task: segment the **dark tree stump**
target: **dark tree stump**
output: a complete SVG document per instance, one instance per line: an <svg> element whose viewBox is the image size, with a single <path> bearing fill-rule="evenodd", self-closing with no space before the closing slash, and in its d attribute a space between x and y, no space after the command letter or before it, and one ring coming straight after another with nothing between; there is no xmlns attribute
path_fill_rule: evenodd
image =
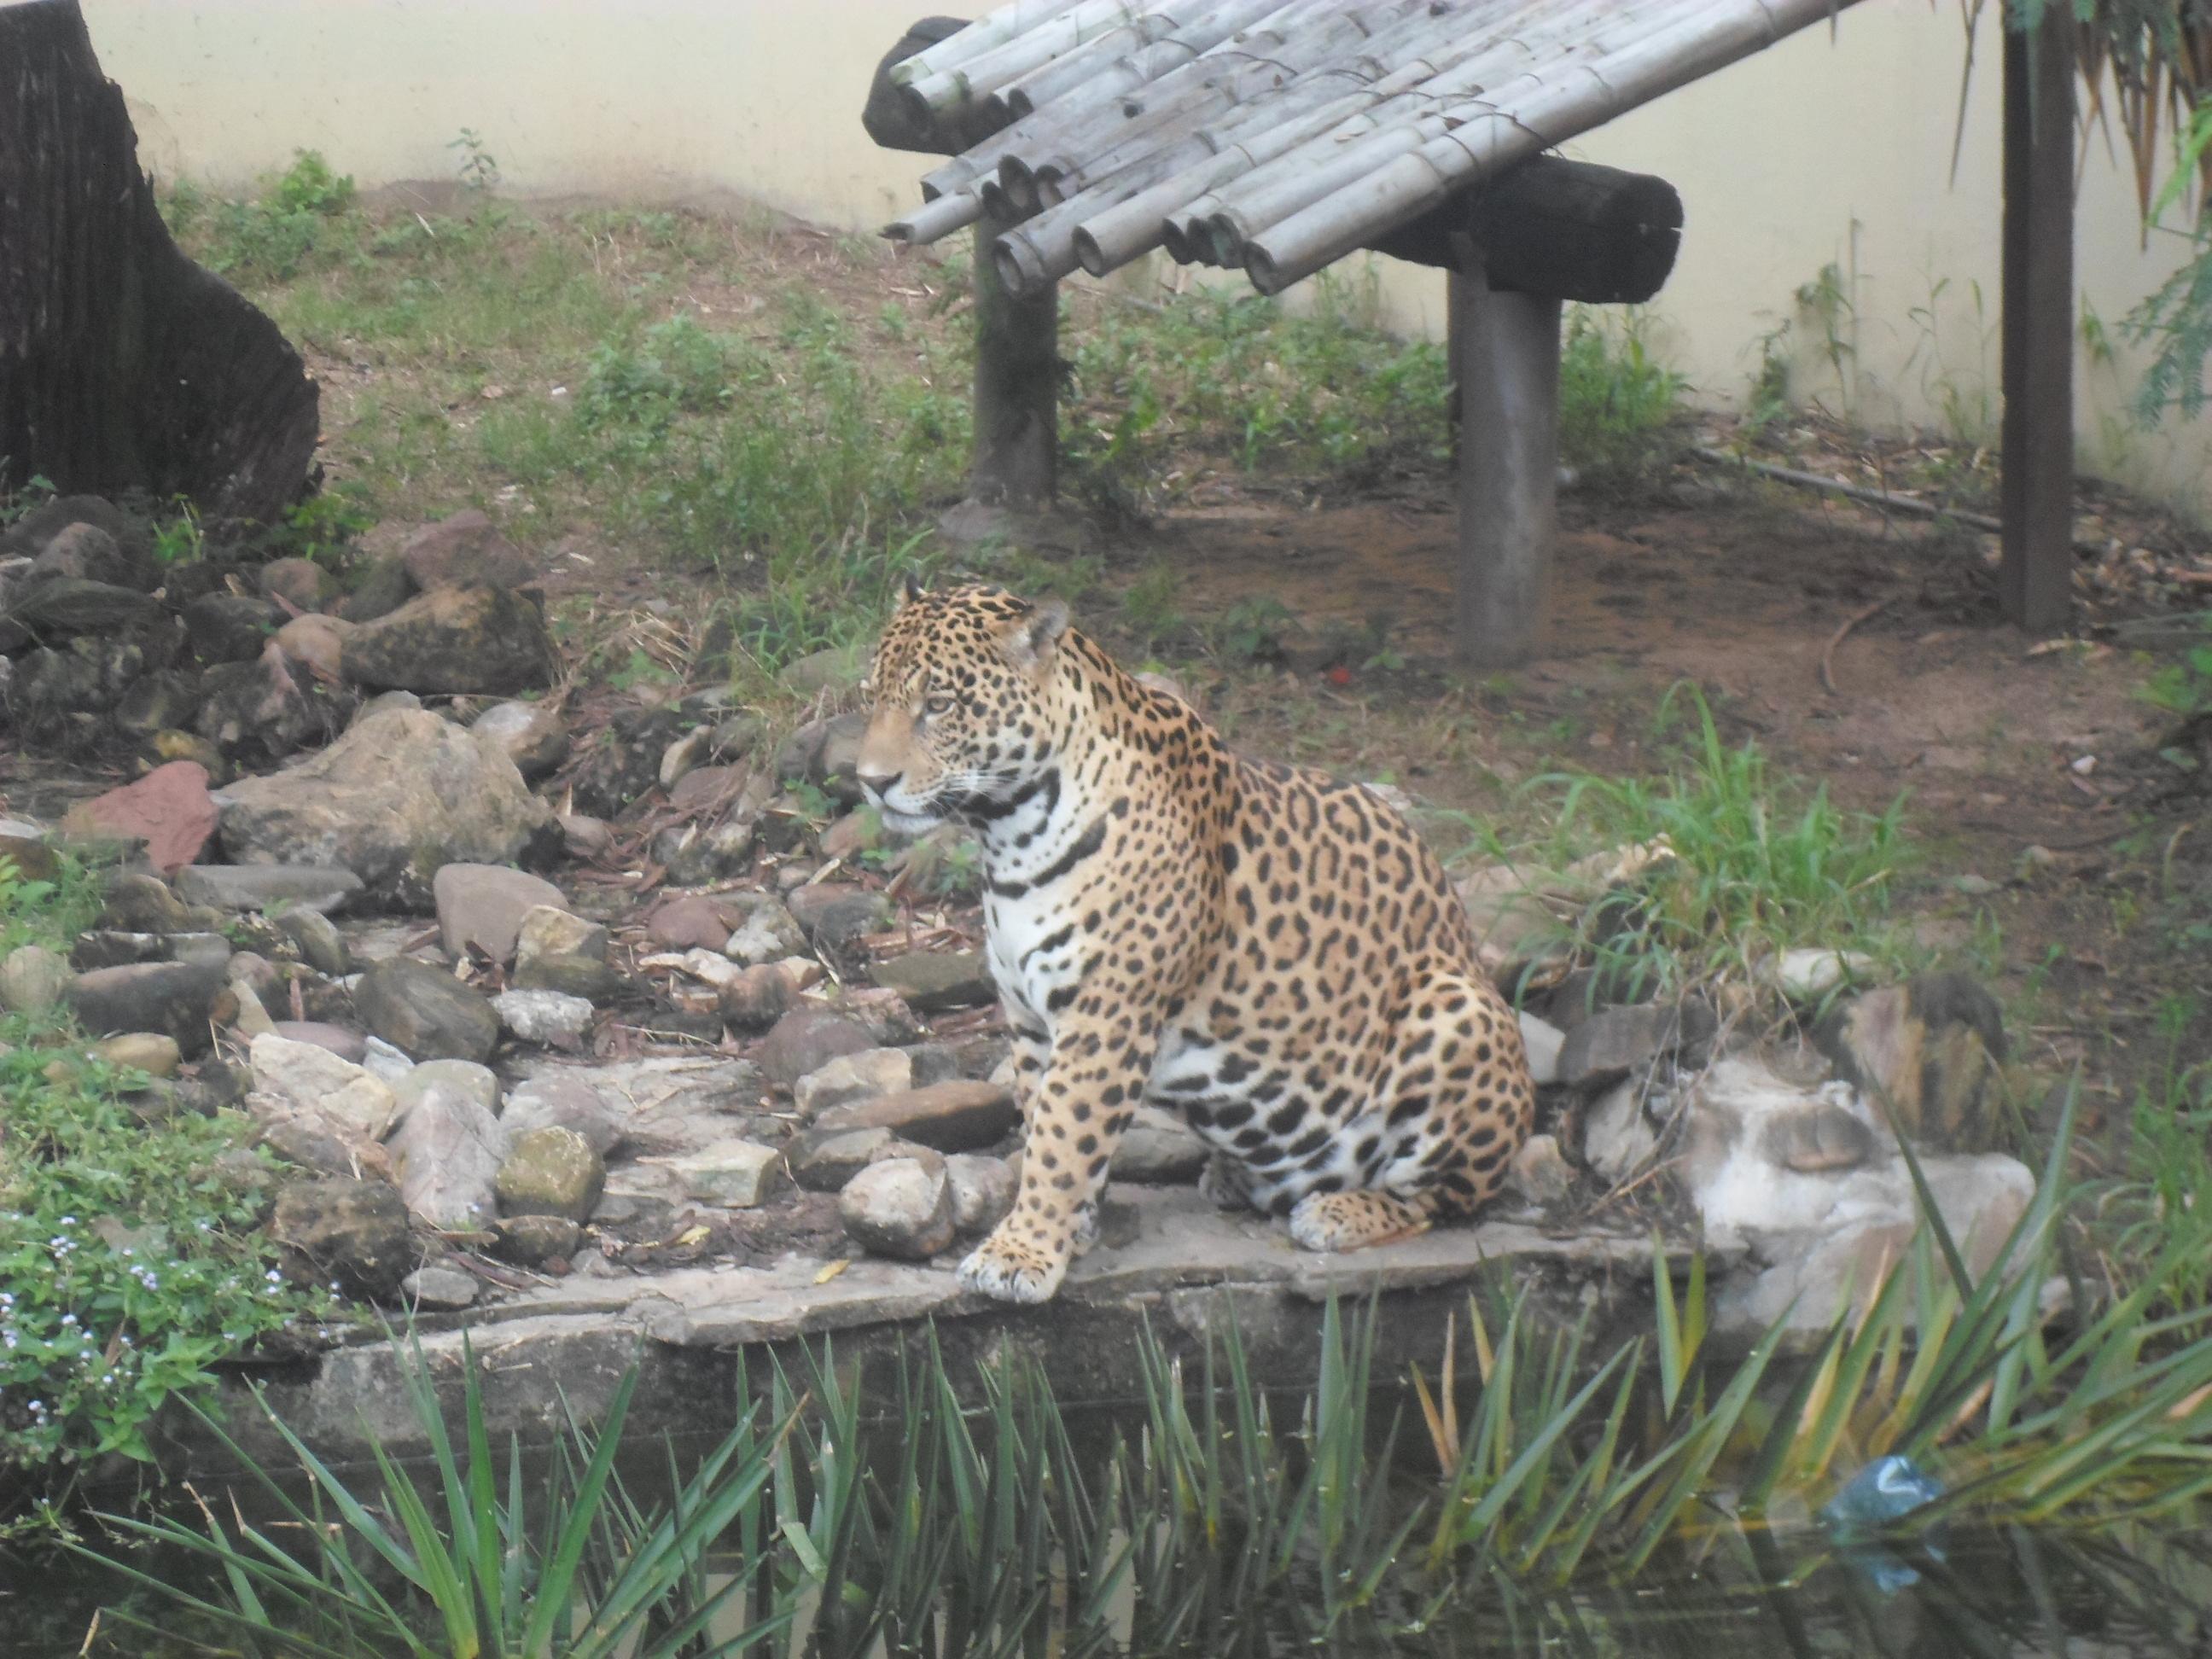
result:
<svg viewBox="0 0 2212 1659"><path fill-rule="evenodd" d="M190 497L209 519L272 522L308 491L319 428L318 390L277 326L227 284L187 259L170 238L136 157L136 140L120 89L103 77L76 0L0 1L0 483L16 487L40 474L64 493Z"/></svg>

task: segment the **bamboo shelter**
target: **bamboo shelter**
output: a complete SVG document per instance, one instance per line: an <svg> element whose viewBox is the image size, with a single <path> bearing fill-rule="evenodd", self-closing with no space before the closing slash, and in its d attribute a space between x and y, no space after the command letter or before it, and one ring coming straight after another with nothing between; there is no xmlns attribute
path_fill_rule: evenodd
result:
<svg viewBox="0 0 2212 1659"><path fill-rule="evenodd" d="M1019 500L1050 495L1055 283L1079 269L1099 276L1160 248L1177 261L1241 270L1257 290L1273 295L1354 251L1372 247L1447 268L1460 434L1459 652L1481 666L1525 657L1540 640L1546 573L1555 531L1557 384L1561 302L1647 300L1670 270L1684 216L1665 181L1546 158L1545 151L1837 13L1853 0L1014 0L969 23L935 18L916 25L879 68L865 120L879 143L947 157L921 178L921 204L885 230L895 241L927 244L971 227L977 240L977 494Z"/></svg>

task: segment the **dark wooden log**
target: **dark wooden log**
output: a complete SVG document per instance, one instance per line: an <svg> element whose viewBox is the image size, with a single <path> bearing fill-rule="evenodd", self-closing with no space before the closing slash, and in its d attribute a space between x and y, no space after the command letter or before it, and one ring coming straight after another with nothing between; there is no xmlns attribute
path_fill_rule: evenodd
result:
<svg viewBox="0 0 2212 1659"><path fill-rule="evenodd" d="M1005 288L992 255L992 241L1009 227L987 216L976 226L972 277L976 332L973 462L969 496L984 503L1032 507L1050 501L1055 489L1057 449L1056 399L1061 368L1057 353L1057 283L1048 283L1034 295L1017 296Z"/></svg>
<svg viewBox="0 0 2212 1659"><path fill-rule="evenodd" d="M1455 577L1455 653L1463 666L1482 672L1527 660L1543 643L1550 568L1557 535L1558 429L1562 301L1553 296L1491 290L1480 275L1453 270L1449 279L1451 349L1459 410L1457 487L1459 560Z"/></svg>
<svg viewBox="0 0 2212 1659"><path fill-rule="evenodd" d="M862 118L863 128L881 148L946 156L959 154L1004 125L979 106L963 108L950 118L930 116L915 106L889 77L892 66L939 43L965 27L967 20L933 15L916 21L880 61L872 77Z"/></svg>
<svg viewBox="0 0 2212 1659"><path fill-rule="evenodd" d="M2047 5L2040 27L2032 35L2007 27L2003 47L2003 214L2002 277L2002 557L1998 588L2005 616L2022 629L2044 634L2065 628L2072 613L2073 471L2072 369L2075 303L2073 288L2075 82L2075 26L2070 6Z"/></svg>
<svg viewBox="0 0 2212 1659"><path fill-rule="evenodd" d="M1457 195L1370 245L1385 255L1448 270L1459 269L1460 249L1470 243L1481 256L1486 283L1494 291L1514 291L1590 303L1641 303L1656 296L1670 274L1678 253L1685 213L1678 191L1661 178L1548 156L1527 161L1487 184Z"/></svg>
<svg viewBox="0 0 2212 1659"><path fill-rule="evenodd" d="M185 258L171 240L136 159L136 139L120 89L103 78L76 0L0 3L0 483L16 485L42 475L64 493L189 497L209 519L271 523L308 490L319 429L317 387L276 325L228 286Z"/></svg>

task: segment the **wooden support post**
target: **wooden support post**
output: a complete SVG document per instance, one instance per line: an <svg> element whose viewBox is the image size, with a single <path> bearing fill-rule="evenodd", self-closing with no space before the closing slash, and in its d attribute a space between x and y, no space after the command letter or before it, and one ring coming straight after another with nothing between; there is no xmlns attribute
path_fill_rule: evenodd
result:
<svg viewBox="0 0 2212 1659"><path fill-rule="evenodd" d="M1525 660L1541 646L1550 565L1557 537L1558 422L1562 303L1558 297L1492 291L1476 265L1473 275L1454 270L1449 279L1449 302L1459 408L1457 481L1459 561L1455 585L1455 655L1466 667L1486 671Z"/></svg>
<svg viewBox="0 0 2212 1659"><path fill-rule="evenodd" d="M2070 5L2051 3L2033 35L2006 29L2003 40L2002 422L2001 599L2007 618L2028 632L2046 633L2065 628L2071 615L2073 482L2072 365L2075 309L2073 286L2075 23Z"/></svg>
<svg viewBox="0 0 2212 1659"><path fill-rule="evenodd" d="M988 216L976 226L972 276L976 331L973 464L969 488L971 498L990 504L1029 507L1046 504L1054 495L1057 449L1057 283L1033 296L1018 298L1005 289L999 277L990 244L1008 225Z"/></svg>

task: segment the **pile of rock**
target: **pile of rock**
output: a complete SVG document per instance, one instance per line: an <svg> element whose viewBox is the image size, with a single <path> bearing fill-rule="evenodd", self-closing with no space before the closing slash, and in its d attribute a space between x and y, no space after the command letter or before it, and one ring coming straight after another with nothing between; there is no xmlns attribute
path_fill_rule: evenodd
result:
<svg viewBox="0 0 2212 1659"><path fill-rule="evenodd" d="M355 569L349 588L325 567L300 556L263 561L244 548L207 547L188 562L161 564L149 521L97 496L65 496L42 504L0 534L0 696L28 741L77 756L131 748L153 764L189 758L218 778L231 767L276 762L339 731L362 696L393 689L426 694L508 694L550 684L556 661L532 563L477 513L422 529L399 550Z"/></svg>

